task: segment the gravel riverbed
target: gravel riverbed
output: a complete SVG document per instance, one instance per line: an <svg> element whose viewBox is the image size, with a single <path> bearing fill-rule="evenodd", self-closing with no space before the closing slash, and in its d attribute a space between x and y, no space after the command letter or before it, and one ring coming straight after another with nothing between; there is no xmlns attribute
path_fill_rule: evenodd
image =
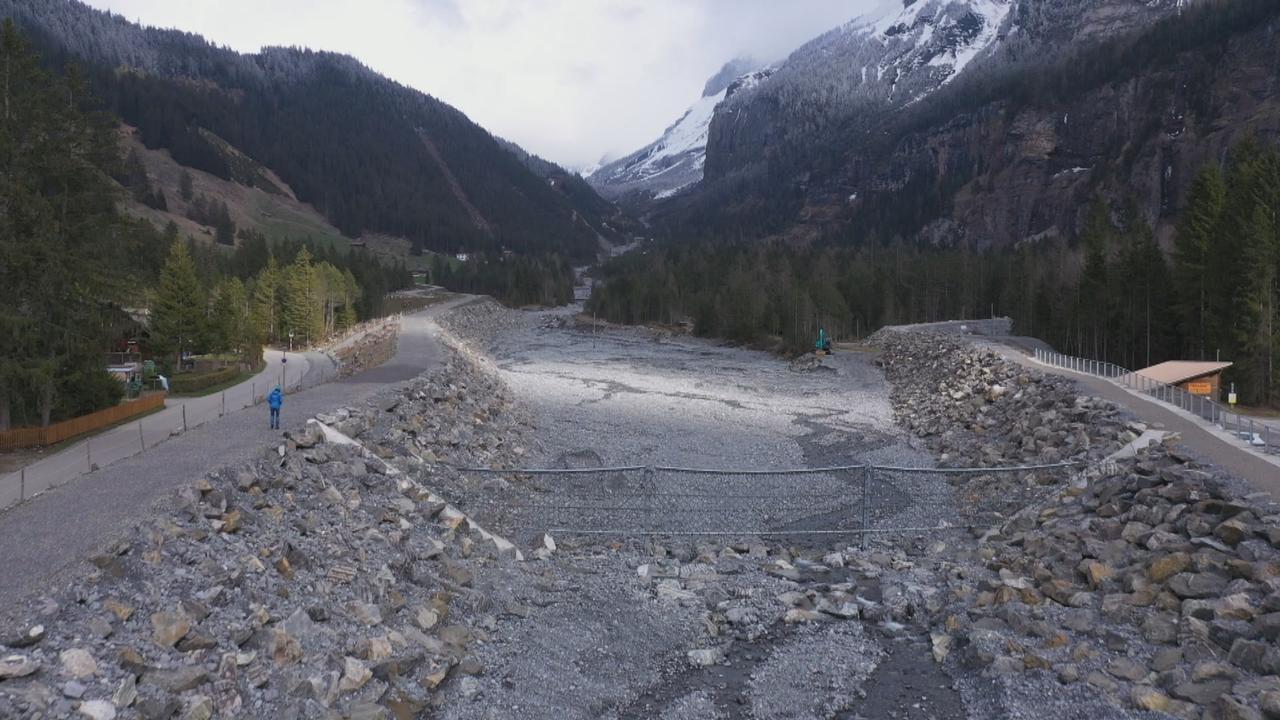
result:
<svg viewBox="0 0 1280 720"><path fill-rule="evenodd" d="M570 311L516 312L479 300L440 319L450 349L440 369L356 407L338 409L251 463L213 470L177 495L172 516L154 517L91 559L96 570L26 608L26 622L0 631L0 717L172 718L254 717L407 720L411 718L1091 718L1263 719L1280 713L1280 533L1275 512L1181 451L1173 438L1128 460L1103 462L1145 430L1111 404L1080 395L1071 383L1018 367L955 340L918 332L878 335L881 353L851 352L800 362L653 330L584 325ZM992 467L1080 460L1080 470L958 474L887 471L864 482L855 469L791 475L760 471L872 464L919 468ZM864 486L873 530L915 528L859 540ZM737 470L711 474L662 470L662 466ZM511 470L560 467L545 476Z"/></svg>

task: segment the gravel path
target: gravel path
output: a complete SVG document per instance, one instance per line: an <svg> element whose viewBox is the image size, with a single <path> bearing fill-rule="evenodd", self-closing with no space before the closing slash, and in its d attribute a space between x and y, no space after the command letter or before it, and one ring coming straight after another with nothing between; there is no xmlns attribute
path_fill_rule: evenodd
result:
<svg viewBox="0 0 1280 720"><path fill-rule="evenodd" d="M1037 363L1022 353L997 343L988 343L988 347L1015 362L1048 373L1056 374L1074 379L1085 393L1112 401L1125 407L1140 419L1180 434L1182 444L1201 458L1214 464L1234 476L1248 480L1256 489L1270 494L1273 498L1280 499L1280 462L1255 453L1239 444L1238 440L1225 438L1209 430L1197 420L1180 413L1160 402L1143 398L1105 379Z"/></svg>
<svg viewBox="0 0 1280 720"><path fill-rule="evenodd" d="M89 461L102 468L139 453L143 444L148 448L167 441L172 433L181 431L184 426L195 427L220 418L228 411L235 412L262 402L273 385L281 384L289 394L334 378L337 367L326 353L312 351L287 353L288 363L281 363L287 355L277 350L266 350L264 354L265 365L262 370L248 379L222 391L198 397L168 397L163 409L133 421L128 421L70 444L53 453L33 453L22 469L0 474L0 511L31 497L68 482L90 470Z"/></svg>
<svg viewBox="0 0 1280 720"><path fill-rule="evenodd" d="M148 513L153 505L167 502L172 489L191 482L212 468L247 458L269 446L277 436L269 431L265 407L255 407L229 413L131 458L86 475L0 514L0 615L16 610L24 598L43 593L84 569L84 558ZM433 319L439 312L469 300L462 299L405 317L397 356L383 366L338 382L313 387L289 396L281 414L285 430L297 430L307 418L341 405L356 403L391 384L408 380L440 363L442 356Z"/></svg>

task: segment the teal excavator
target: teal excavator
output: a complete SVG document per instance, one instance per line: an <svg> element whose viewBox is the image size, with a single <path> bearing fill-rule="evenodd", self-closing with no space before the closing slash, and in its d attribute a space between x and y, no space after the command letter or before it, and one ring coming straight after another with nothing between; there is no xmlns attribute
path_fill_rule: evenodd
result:
<svg viewBox="0 0 1280 720"><path fill-rule="evenodd" d="M819 334L815 344L815 355L830 355L832 351L832 344L830 338L825 332L825 328L820 328Z"/></svg>

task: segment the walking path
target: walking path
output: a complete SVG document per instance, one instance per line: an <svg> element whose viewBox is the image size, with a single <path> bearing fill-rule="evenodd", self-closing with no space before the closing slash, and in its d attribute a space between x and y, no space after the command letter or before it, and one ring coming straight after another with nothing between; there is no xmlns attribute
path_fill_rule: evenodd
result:
<svg viewBox="0 0 1280 720"><path fill-rule="evenodd" d="M1049 373L1055 373L1075 380L1091 394L1124 406L1145 422L1162 424L1166 429L1180 433L1182 444L1201 457L1233 475L1248 481L1256 488L1280 500L1280 463L1260 455L1241 445L1239 440L1209 428L1205 422L1157 401L1143 397L1103 378L1038 363L1023 353L997 342L991 342L989 347L1016 362Z"/></svg>
<svg viewBox="0 0 1280 720"><path fill-rule="evenodd" d="M19 601L56 586L64 576L81 571L86 558L131 524L146 516L154 504L168 502L173 490L215 468L250 457L280 437L269 430L266 409L253 407L231 411L141 453L80 477L0 514L0 620L18 607ZM299 381L305 389L289 394L282 409L282 426L297 431L310 416L341 406L358 403L392 384L408 380L439 365L444 355L433 318L443 311L474 300L465 296L404 317L396 355L384 365L336 382L309 386L321 373L323 366L311 362ZM290 354L289 374L292 381L294 354Z"/></svg>
<svg viewBox="0 0 1280 720"><path fill-rule="evenodd" d="M221 391L198 397L168 399L163 410L87 437L12 472L0 475L0 510L70 481L96 467L105 467L166 441L171 436L241 409L252 406L263 400L272 387L279 384L289 393L321 383L337 375L337 364L323 352L284 352L268 349L264 354L265 368L247 380Z"/></svg>

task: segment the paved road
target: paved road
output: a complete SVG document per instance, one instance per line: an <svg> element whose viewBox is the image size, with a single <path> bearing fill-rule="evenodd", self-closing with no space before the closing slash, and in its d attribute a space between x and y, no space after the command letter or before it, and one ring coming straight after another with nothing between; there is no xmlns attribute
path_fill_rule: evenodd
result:
<svg viewBox="0 0 1280 720"><path fill-rule="evenodd" d="M1248 481L1256 488L1280 500L1280 466L1240 446L1239 441L1222 437L1195 420L1177 412L1162 403L1139 396L1105 379L1036 363L1023 353L996 343L990 343L991 347L1014 361L1047 372L1056 373L1073 379L1091 394L1117 403L1127 408L1136 416L1149 423L1162 423L1167 429L1180 433L1183 444L1203 459L1214 464L1231 474Z"/></svg>
<svg viewBox="0 0 1280 720"><path fill-rule="evenodd" d="M234 411L137 455L83 476L19 506L0 513L0 619L18 609L21 601L47 591L72 573L81 572L86 558L149 513L154 504L168 502L173 489L198 478L211 469L247 458L273 444L279 436L268 429L267 411L261 406ZM386 364L340 381L312 387L288 396L282 412L283 426L297 430L313 414L361 401L392 384L407 380L437 366L444 356L433 317L440 312L473 299L463 297L404 317L397 354Z"/></svg>

